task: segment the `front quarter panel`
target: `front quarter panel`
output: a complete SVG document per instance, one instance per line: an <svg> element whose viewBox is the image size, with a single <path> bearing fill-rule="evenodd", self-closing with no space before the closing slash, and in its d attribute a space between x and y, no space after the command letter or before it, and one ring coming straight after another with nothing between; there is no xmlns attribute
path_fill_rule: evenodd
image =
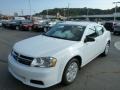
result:
<svg viewBox="0 0 120 90"><path fill-rule="evenodd" d="M80 56L82 59L83 60L85 59L81 57L84 57L84 54L81 52L83 52L82 47L82 43L78 43L76 44L61 51L57 53L54 57L57 57L58 62L57 60L58 75L59 77L58 76L58 81L61 82L63 73L65 68L67 64L72 58L76 56Z"/></svg>

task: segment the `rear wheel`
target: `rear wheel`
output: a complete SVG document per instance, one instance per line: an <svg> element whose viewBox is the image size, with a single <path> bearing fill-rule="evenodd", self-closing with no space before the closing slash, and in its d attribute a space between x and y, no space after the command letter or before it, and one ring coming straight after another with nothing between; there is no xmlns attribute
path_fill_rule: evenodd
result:
<svg viewBox="0 0 120 90"><path fill-rule="evenodd" d="M116 32L113 32L113 35L116 35Z"/></svg>
<svg viewBox="0 0 120 90"><path fill-rule="evenodd" d="M110 44L110 43L109 41L106 45L104 52L103 51L102 56L107 56L109 52Z"/></svg>
<svg viewBox="0 0 120 90"><path fill-rule="evenodd" d="M73 81L74 83L74 81L76 78L78 73L79 67L79 63L77 59L71 59L73 60L69 61L64 71L62 80L62 84L67 85L71 84Z"/></svg>
<svg viewBox="0 0 120 90"><path fill-rule="evenodd" d="M29 27L28 30L31 31L32 31L32 27Z"/></svg>
<svg viewBox="0 0 120 90"><path fill-rule="evenodd" d="M19 26L16 26L16 30L19 30L20 29Z"/></svg>

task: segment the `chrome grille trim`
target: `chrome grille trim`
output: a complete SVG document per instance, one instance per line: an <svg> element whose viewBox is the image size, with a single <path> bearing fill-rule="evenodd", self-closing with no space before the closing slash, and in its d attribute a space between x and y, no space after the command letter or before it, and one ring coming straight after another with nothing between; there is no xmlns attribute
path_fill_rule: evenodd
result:
<svg viewBox="0 0 120 90"><path fill-rule="evenodd" d="M25 65L29 65L29 67L34 59L33 57L30 57L22 55L14 51L13 50L11 54L15 60L20 63Z"/></svg>

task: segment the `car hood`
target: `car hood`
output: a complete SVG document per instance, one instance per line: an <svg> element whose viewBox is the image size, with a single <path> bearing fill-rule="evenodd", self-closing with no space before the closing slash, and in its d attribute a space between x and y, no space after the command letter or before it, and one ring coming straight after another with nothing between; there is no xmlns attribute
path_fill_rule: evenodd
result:
<svg viewBox="0 0 120 90"><path fill-rule="evenodd" d="M75 41L71 41L60 39L49 37L41 35L38 35L40 36L36 36L25 40L23 40L15 44L13 49L17 52L23 55L34 57L46 56L50 56L55 54L61 50L63 50L68 47L76 43Z"/></svg>

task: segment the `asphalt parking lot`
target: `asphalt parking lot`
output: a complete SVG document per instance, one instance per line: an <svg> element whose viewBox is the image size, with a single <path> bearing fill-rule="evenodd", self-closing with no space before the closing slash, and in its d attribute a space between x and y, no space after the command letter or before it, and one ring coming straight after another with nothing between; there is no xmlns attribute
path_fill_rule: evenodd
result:
<svg viewBox="0 0 120 90"><path fill-rule="evenodd" d="M112 34L112 39L110 51L108 56L106 57L99 57L94 60L81 69L77 78L75 82L72 84L68 86L56 85L52 87L45 89L48 90L120 90L120 36L113 36ZM10 52L15 42L34 36L41 34L38 32L30 32L24 31L6 30L1 28L0 31L0 75L0 90L37 90L37 88L30 87L23 84L11 76L8 71L7 66L7 59L8 55ZM43 90L41 89L40 89L38 90Z"/></svg>

